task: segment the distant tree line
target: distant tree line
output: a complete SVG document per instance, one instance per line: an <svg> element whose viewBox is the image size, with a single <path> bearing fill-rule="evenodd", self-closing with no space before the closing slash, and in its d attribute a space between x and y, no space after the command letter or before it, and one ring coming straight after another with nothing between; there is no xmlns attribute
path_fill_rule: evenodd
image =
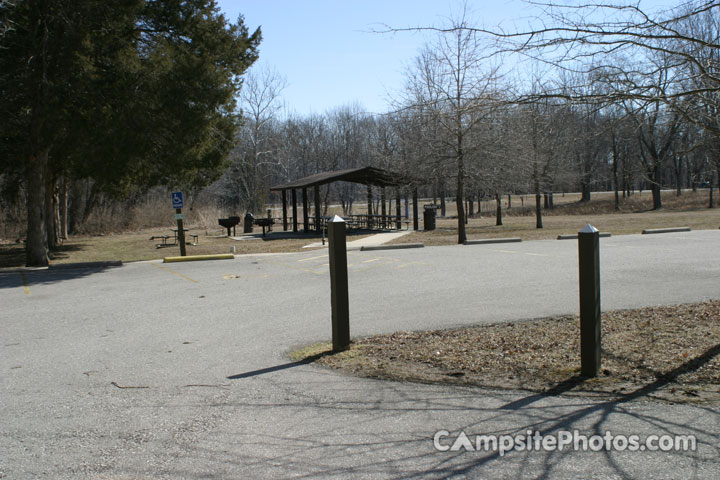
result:
<svg viewBox="0 0 720 480"><path fill-rule="evenodd" d="M455 196L458 209L458 242L464 241L466 217L477 212L480 199L497 199L497 221L501 223L501 197L516 193L533 193L537 228L542 228L543 210L552 209L554 192L579 191L586 203L597 190L615 191L615 209L637 189L652 190L654 209L662 208L661 188L691 189L716 185L720 166L720 2L695 0L665 12L645 12L635 4L542 5L541 28L516 31L479 29L463 13L443 26L424 28L436 35L408 66L405 85L388 114L369 114L359 105L340 106L323 114L299 115L285 112L282 105L283 77L272 69L253 70L244 75L237 111L233 102L243 73L255 58L259 32L250 35L241 24L227 24L207 1L188 2L123 0L128 17L113 15L108 28L118 36L95 38L93 22L102 22L115 8L88 0L72 2L62 12L40 8L46 1L3 2L3 47L0 71L4 117L14 119L2 125L0 201L11 214L23 189L30 205L42 208L59 203L46 195L69 189L83 212L90 212L95 195L132 201L149 185L185 186L212 199L221 210L258 212L277 198L270 195L268 187L319 172L371 165L422 178L421 195L440 200ZM43 31L54 31L56 18L79 23L71 54L53 53L57 46L36 29L18 29L10 13L29 25L47 25ZM339 183L321 187L322 205L338 201L346 213L367 194L363 186ZM95 8L93 20L72 20L68 12ZM45 83L44 67L59 79ZM30 200L36 192L45 192L46 200ZM46 62L37 62L37 51L49 56ZM709 207L716 202L709 188ZM47 168L52 174L35 175Z"/></svg>
<svg viewBox="0 0 720 480"><path fill-rule="evenodd" d="M211 189L223 203L253 210L267 200L268 186L321 171L369 165L412 174L426 180L425 194L438 197L455 196L458 210L458 242L465 240L464 221L480 198L520 192L535 194L536 227L541 228L543 208L553 208L552 192L572 190L582 192L582 201L589 201L593 190L615 190L615 208L637 188L652 190L654 210L662 207L661 187L674 187L678 196L684 188L715 185L720 167L720 38L720 3L695 0L672 10L651 15L634 4L594 4L578 7L545 4L542 28L508 33L475 28L464 13L441 28L429 28L437 37L420 52L408 70L406 86L388 115L365 114L360 106L345 106L321 115L280 117L278 109L266 108L266 119L248 123L233 156L233 167ZM351 185L327 185L324 196L341 202L345 210L362 191ZM279 84L277 75L253 80L275 94L243 102L252 112L278 101L278 91L266 87ZM529 72L522 79L512 78L519 71ZM519 64L511 59L519 54L526 60ZM713 191L709 189L709 206L714 206Z"/></svg>
<svg viewBox="0 0 720 480"><path fill-rule="evenodd" d="M279 90L280 77L266 73L252 79L253 90L266 93L243 99L246 110L266 113L247 123L232 156L234 165L211 190L227 206L254 210L267 200L268 186L318 172L369 165L412 174L427 181L424 194L437 197L455 196L458 210L458 242L465 240L464 221L478 199L522 192L535 194L536 227L542 228L542 209L553 208L553 192L575 190L588 202L593 190L615 190L615 210L636 188L652 190L654 210L662 207L661 187L673 187L679 196L684 188L715 185L720 165L718 114L720 73L719 44L720 7L717 2L691 2L653 19L637 7L595 4L583 8L547 5L544 29L503 34L474 28L464 14L442 28L432 28L438 38L421 51L408 70L406 86L388 115L365 114L360 106L345 106L318 116L279 116ZM347 184L326 185L323 195L349 208L354 199L365 195L365 191ZM511 63L513 69L531 72L518 81L500 67L520 52L528 60L522 65ZM713 206L713 189L709 189L709 206Z"/></svg>

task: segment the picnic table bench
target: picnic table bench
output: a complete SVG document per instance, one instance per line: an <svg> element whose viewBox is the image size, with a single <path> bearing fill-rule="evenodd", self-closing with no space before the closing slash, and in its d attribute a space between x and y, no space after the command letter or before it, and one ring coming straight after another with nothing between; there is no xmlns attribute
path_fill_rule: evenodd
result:
<svg viewBox="0 0 720 480"><path fill-rule="evenodd" d="M158 239L162 240L162 243L155 244L158 249L159 248L171 246L175 245L173 244L168 244L167 241L170 237L169 235L155 235L150 237L151 242L152 241Z"/></svg>
<svg viewBox="0 0 720 480"><path fill-rule="evenodd" d="M172 243L168 243L169 238L170 240L170 235L154 235L150 237L151 241L159 239L163 242L156 244L156 248L160 248L174 246L178 245L178 233L177 228L171 228L174 234L174 238ZM196 245L198 244L199 234L187 234L193 239L192 243L186 242L187 244ZM188 232L188 229L184 229L183 228L184 232Z"/></svg>

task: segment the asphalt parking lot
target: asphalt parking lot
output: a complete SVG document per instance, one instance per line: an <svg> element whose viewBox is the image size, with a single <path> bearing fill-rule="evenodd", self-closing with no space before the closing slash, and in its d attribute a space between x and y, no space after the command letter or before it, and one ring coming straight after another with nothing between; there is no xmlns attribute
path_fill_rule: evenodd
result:
<svg viewBox="0 0 720 480"><path fill-rule="evenodd" d="M718 470L720 423L718 408L653 403L648 401L614 402L602 398L554 397L517 392L385 382L350 377L288 360L287 353L292 347L331 338L328 259L322 250L297 254L242 256L234 260L169 264L142 262L119 267L0 272L0 356L1 406L0 478L324 478L492 477L715 478ZM577 312L577 244L573 241L541 241L520 243L348 253L352 336L408 329L415 330L531 318ZM614 237L601 240L602 308L606 309L691 302L720 297L720 230L659 235ZM693 434L699 445L695 452L512 452L502 457L492 452L437 452L432 437L439 430L472 434L513 434L531 429L549 433L577 429L584 433Z"/></svg>

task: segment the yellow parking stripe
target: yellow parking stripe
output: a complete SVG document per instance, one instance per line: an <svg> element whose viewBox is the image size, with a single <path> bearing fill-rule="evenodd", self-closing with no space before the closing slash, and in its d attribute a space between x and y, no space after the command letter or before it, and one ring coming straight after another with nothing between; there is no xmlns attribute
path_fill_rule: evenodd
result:
<svg viewBox="0 0 720 480"><path fill-rule="evenodd" d="M297 260L297 262L304 262L317 259L323 258L327 258L327 255L321 255L323 256L318 256Z"/></svg>
<svg viewBox="0 0 720 480"><path fill-rule="evenodd" d="M415 265L423 265L427 266L431 264L429 264L424 262L414 261L415 262L411 262L400 265L394 268L399 269L404 268Z"/></svg>
<svg viewBox="0 0 720 480"><path fill-rule="evenodd" d="M168 272L179 277L194 283L199 283L199 282L195 280L180 273L170 269L171 268L164 267L153 263L149 264L157 268Z"/></svg>
<svg viewBox="0 0 720 480"><path fill-rule="evenodd" d="M31 295L30 289L28 284L26 275L24 272L20 272L23 282L24 289L24 293L27 295Z"/></svg>
<svg viewBox="0 0 720 480"><path fill-rule="evenodd" d="M370 263L375 262L381 260L381 258L375 258L367 260L366 260L361 263Z"/></svg>

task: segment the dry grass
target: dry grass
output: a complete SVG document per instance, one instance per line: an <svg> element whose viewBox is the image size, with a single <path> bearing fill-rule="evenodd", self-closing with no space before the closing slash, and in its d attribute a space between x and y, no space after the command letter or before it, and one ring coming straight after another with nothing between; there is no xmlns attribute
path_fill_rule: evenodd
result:
<svg viewBox="0 0 720 480"><path fill-rule="evenodd" d="M179 256L179 246L175 245L161 248L155 247L161 240L150 240L150 236L170 235L169 242L173 240L172 232L167 228L98 236L74 236L63 244L59 250L50 254L51 264L73 263L120 260L124 262L161 259L167 256ZM264 239L250 237L246 240L236 241L224 235L224 230L203 230L192 227L187 234L198 234L198 245L187 245L187 255L196 255L232 253L235 246L235 254L271 253L308 251L302 247L320 240L320 236L313 234L302 234L289 238L280 232L273 232ZM20 244L0 242L0 268L19 267L25 265L25 253L24 246ZM348 236L349 242L367 235L362 232L351 232ZM185 240L190 241L192 237L188 235Z"/></svg>
<svg viewBox="0 0 720 480"><path fill-rule="evenodd" d="M720 208L711 209L701 208L692 210L683 210L665 209L658 211L643 211L632 213L585 213L558 215L557 208L554 215L543 216L543 228L537 230L535 216L504 216L502 226L495 226L495 217L471 218L467 225L467 239L519 237L525 240L555 239L558 235L576 233L589 222L602 232L610 232L614 235L639 234L644 229L688 226L693 229L716 229L720 227ZM437 245L447 245L457 243L457 219L441 218L436 221L437 229L433 231L418 231L394 242L421 242L428 246ZM578 210L593 209L592 204L588 206L575 206Z"/></svg>
<svg viewBox="0 0 720 480"><path fill-rule="evenodd" d="M522 214L524 210L519 207L520 196L513 196L513 208L505 213L503 226L495 226L494 216L469 219L467 234L469 239L508 237L520 237L525 240L554 239L560 234L575 233L589 222L602 231L609 231L615 235L639 233L645 228L688 226L694 229L717 229L720 225L720 208L710 209L704 207L707 200L705 191L696 193L687 192L679 198L670 193L664 193L665 209L655 212L642 209L649 207L650 193L637 194L624 203L624 208L634 213L614 213L612 193L594 193L592 203L578 204L579 194L556 195L555 200L557 207L553 212L545 212L543 229L535 229L535 217ZM179 247L156 249L154 241L149 241L150 236L170 234L167 211L167 198L148 203L131 215L141 226L150 224L157 226L143 230L97 236L86 235L73 237L50 257L56 263L116 260L129 261L156 259L177 254ZM266 240L252 240L237 242L223 237L223 231L217 225L217 219L220 215L216 209L199 207L187 212L187 221L192 226L191 233L199 233L199 245L188 247L188 254L229 253L234 245L237 253L265 253L301 251L303 246L319 239L310 234L301 238L284 238L270 237ZM395 241L395 243L421 242L428 246L453 244L457 242L457 220L449 218L438 218L436 231L418 231ZM15 267L24 265L24 245L0 240L0 267ZM448 215L454 214L455 205L448 201ZM354 210L361 213L366 206L356 203ZM330 207L329 213L340 213L339 207ZM526 206L532 202L532 196L524 196ZM495 202L486 202L485 211ZM108 213L104 218L112 219L113 215ZM103 224L92 225L103 230ZM421 205L430 201L422 200Z"/></svg>
<svg viewBox="0 0 720 480"><path fill-rule="evenodd" d="M581 197L580 193L554 194L554 209L543 209L543 216L568 215L591 215L616 213L614 207L614 192L593 192L591 196L591 202L584 203L580 201ZM662 191L663 211L706 209L708 205L709 189L695 191L683 191L682 195L677 196L674 191ZM511 206L508 208L508 195L501 197L503 217L514 216L535 216L535 196L530 194L511 196ZM637 192L629 197L621 200L619 213L635 213L648 211L652 209L652 197L651 192L645 191L641 193ZM496 209L496 202L492 200L483 200L481 213L477 216L489 216L494 218ZM451 217L458 215L456 205L451 198L446 203L446 216ZM421 199L418 204L423 205L432 203L432 199ZM715 203L718 204L718 195L716 191ZM477 202L473 208L477 214Z"/></svg>
<svg viewBox="0 0 720 480"><path fill-rule="evenodd" d="M599 394L628 399L644 397L676 402L720 403L720 300L704 303L608 312L602 315L602 372L598 378L586 379L579 376L579 327L577 317L565 317L428 332L401 332L355 340L348 351L331 355L327 344L310 347L294 353L293 358L298 361L310 357L320 364L361 376L414 382L460 384L500 388L524 389L537 392Z"/></svg>

